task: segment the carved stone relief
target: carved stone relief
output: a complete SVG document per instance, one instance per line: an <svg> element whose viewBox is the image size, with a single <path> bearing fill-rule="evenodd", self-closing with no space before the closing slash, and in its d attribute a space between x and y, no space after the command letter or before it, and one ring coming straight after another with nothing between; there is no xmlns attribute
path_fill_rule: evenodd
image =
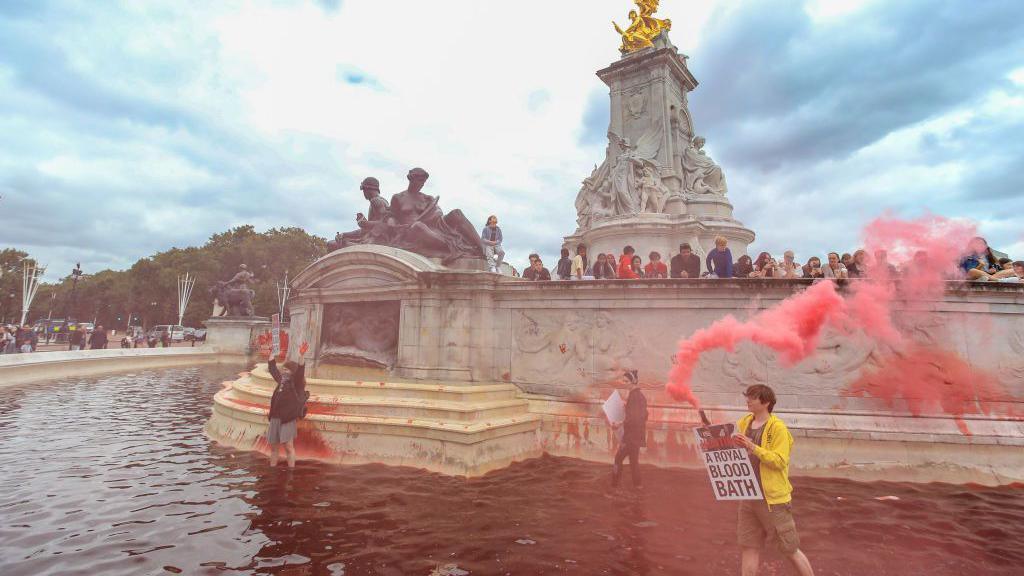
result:
<svg viewBox="0 0 1024 576"><path fill-rule="evenodd" d="M321 363L390 369L395 364L399 335L400 301L382 301L378 302L338 303L325 305L320 358Z"/></svg>

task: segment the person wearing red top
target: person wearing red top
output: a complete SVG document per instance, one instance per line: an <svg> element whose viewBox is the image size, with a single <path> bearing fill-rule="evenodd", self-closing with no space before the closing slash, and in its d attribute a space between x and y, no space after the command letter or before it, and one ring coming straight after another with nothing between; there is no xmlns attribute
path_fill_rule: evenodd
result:
<svg viewBox="0 0 1024 576"><path fill-rule="evenodd" d="M632 270L632 260L636 250L631 246L628 245L623 248L623 253L619 258L619 264L617 273L618 279L636 279L640 277Z"/></svg>
<svg viewBox="0 0 1024 576"><path fill-rule="evenodd" d="M665 263L661 259L660 253L653 251L649 255L649 263L644 268L645 278L668 278L668 269Z"/></svg>

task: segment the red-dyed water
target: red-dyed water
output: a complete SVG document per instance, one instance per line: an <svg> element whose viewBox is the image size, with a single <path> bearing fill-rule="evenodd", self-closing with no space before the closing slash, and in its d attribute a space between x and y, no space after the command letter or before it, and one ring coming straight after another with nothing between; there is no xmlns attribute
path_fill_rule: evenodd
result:
<svg viewBox="0 0 1024 576"><path fill-rule="evenodd" d="M150 372L0 390L0 565L5 576L52 574L283 574L428 575L438 566L452 564L472 574L630 574L738 574L734 505L714 502L703 472L645 468L645 489L639 494L608 489L609 466L557 458L536 459L472 481L383 466L342 467L302 461L294 472L268 469L265 457L215 447L201 434L214 393L235 370L209 368ZM804 549L820 575L1019 575L1024 561L1024 488L986 489L945 485L873 484L796 478L795 511ZM769 555L762 574L790 574L779 557ZM899 501L877 501L874 497L896 495Z"/></svg>

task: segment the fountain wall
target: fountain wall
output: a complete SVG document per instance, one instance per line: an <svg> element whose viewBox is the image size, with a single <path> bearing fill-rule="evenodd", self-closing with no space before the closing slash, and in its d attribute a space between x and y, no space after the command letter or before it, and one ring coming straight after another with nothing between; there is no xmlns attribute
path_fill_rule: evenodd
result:
<svg viewBox="0 0 1024 576"><path fill-rule="evenodd" d="M729 314L742 318L772 306L807 287L810 282L761 279L527 282L494 274L448 270L424 257L391 248L368 246L334 252L314 264L296 279L292 311L293 347L305 337L315 351L328 347L385 366L390 377L410 381L461 383L513 383L531 403L531 412L546 415L537 440L546 451L604 460L611 444L599 407L623 369L637 369L652 405L650 458L667 464L692 462L692 428L698 420L693 410L668 398L662 390L679 340ZM693 379L695 392L716 421L735 420L743 411L741 391L753 383L769 384L778 392L780 413L809 448L794 466L827 475L846 465L869 475L887 467L958 466L970 460L995 477L1024 479L1024 465L1019 448L1024 442L1024 426L1016 415L1024 412L1024 285L951 283L941 300L897 306L893 316L902 331L929 348L948 351L997 380L1005 394L985 400L985 411L963 416L963 425L937 407L913 415L906 400L851 396L849 387L864 374L882 368L882 358L891 352L863 334L826 333L814 355L795 366L783 366L770 351L755 345L742 345L732 353L716 351L703 356ZM318 353L310 368L312 376L329 378L345 368ZM962 479L956 473L933 472L930 478Z"/></svg>

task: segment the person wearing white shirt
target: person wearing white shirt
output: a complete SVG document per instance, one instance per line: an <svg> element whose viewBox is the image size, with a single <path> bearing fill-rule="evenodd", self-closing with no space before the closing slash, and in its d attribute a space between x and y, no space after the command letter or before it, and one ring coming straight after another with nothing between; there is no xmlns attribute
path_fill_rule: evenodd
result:
<svg viewBox="0 0 1024 576"><path fill-rule="evenodd" d="M784 254L784 259L780 266L777 269L776 273L778 278L790 279L803 277L803 271L801 266L795 262L795 256L793 251L787 250Z"/></svg>

